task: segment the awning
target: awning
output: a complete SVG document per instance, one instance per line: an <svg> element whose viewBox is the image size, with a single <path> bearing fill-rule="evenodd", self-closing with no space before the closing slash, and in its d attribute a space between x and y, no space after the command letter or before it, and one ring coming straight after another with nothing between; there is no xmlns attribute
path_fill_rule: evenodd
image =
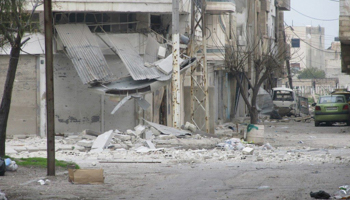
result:
<svg viewBox="0 0 350 200"><path fill-rule="evenodd" d="M116 80L114 76L109 68L100 48L94 36L91 32L87 25L83 24L65 24L61 25L55 25L59 38L63 42L64 49L70 59L71 59L76 70L83 83L84 84L107 83Z"/></svg>
<svg viewBox="0 0 350 200"><path fill-rule="evenodd" d="M130 42L127 37L114 34L105 34L103 35L99 35L102 40L110 47L114 49L125 65L133 79L136 80L157 79L157 78L165 76L166 75L162 73L154 67L146 67L144 64L144 60L132 46Z"/></svg>

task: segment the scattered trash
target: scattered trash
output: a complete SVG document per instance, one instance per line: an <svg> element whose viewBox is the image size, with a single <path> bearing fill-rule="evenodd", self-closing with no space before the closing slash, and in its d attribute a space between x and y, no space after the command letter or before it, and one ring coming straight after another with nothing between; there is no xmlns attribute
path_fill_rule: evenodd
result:
<svg viewBox="0 0 350 200"><path fill-rule="evenodd" d="M44 179L46 180L41 179L41 180L36 181L40 183L38 184L45 185L49 185L50 181L49 179Z"/></svg>
<svg viewBox="0 0 350 200"><path fill-rule="evenodd" d="M10 158L6 158L8 159L5 159L6 171L16 171L18 168L18 166L14 160L13 162Z"/></svg>
<svg viewBox="0 0 350 200"><path fill-rule="evenodd" d="M264 144L262 149L265 150L270 150L274 148L268 143L267 143L265 144Z"/></svg>
<svg viewBox="0 0 350 200"><path fill-rule="evenodd" d="M103 169L68 169L69 175L69 182L73 183L74 184L100 184L104 183Z"/></svg>
<svg viewBox="0 0 350 200"><path fill-rule="evenodd" d="M1 192L1 189L0 191L0 200L7 200L5 193Z"/></svg>
<svg viewBox="0 0 350 200"><path fill-rule="evenodd" d="M348 185L342 185L344 186L340 186L338 191L335 192L334 197L336 199L350 199L350 186Z"/></svg>
<svg viewBox="0 0 350 200"><path fill-rule="evenodd" d="M322 190L321 190L317 192L312 192L311 190L310 195L310 196L316 199L329 199L330 197L330 195L324 191Z"/></svg>
<svg viewBox="0 0 350 200"><path fill-rule="evenodd" d="M257 188L260 190L265 189L269 189L271 187L269 186L261 186Z"/></svg>

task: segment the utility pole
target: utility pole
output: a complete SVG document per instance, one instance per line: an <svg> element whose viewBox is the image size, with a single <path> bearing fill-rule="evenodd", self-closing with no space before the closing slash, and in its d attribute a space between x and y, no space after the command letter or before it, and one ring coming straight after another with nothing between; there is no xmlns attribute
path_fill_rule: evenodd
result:
<svg viewBox="0 0 350 200"><path fill-rule="evenodd" d="M53 60L53 48L52 39L53 34L52 2L51 0L44 0L44 21L45 29L44 27L45 33L45 49L46 71L46 90L47 112L47 176L55 176L55 134L54 111L54 93Z"/></svg>
<svg viewBox="0 0 350 200"><path fill-rule="evenodd" d="M206 56L207 51L206 42L207 44L206 31L206 0L192 0L191 11L191 57L197 54L197 65L191 67L191 121L195 124L198 129L203 130L203 127L205 127L205 131L209 133L213 133L213 127L211 127L209 93L209 89L208 72ZM202 33L202 41L198 40L198 42L195 38L195 33L198 28ZM204 119L204 124L203 121L203 117Z"/></svg>
<svg viewBox="0 0 350 200"><path fill-rule="evenodd" d="M203 78L204 82L205 96L205 114L206 112L205 118L206 132L209 133L210 133L211 129L210 124L210 116L209 91L209 82L208 69L206 56L207 54L207 49L206 22L206 11L205 13L206 7L206 0L202 0L202 30L203 50L203 58L202 56L203 62L203 72L204 76Z"/></svg>
<svg viewBox="0 0 350 200"><path fill-rule="evenodd" d="M285 49L284 47L285 54L286 66L288 74L288 78L289 84L290 89L293 89L292 78L290 67L290 56L291 55L287 55L288 52L290 54L290 51L285 50L287 49L286 46L287 46L286 43L286 37L285 30L283 30L284 44Z"/></svg>
<svg viewBox="0 0 350 200"><path fill-rule="evenodd" d="M180 37L179 32L179 0L172 0L172 44L173 42L172 49L173 64L172 85L172 97L173 119L173 127L178 128L180 128L181 124L181 95L180 97L181 91L180 71L179 60L179 55L180 57L179 50Z"/></svg>

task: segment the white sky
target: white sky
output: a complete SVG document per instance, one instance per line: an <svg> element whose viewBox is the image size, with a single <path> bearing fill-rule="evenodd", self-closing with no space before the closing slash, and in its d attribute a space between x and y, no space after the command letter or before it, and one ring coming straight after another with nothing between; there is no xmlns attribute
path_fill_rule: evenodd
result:
<svg viewBox="0 0 350 200"><path fill-rule="evenodd" d="M335 37L338 37L339 33L339 20L327 21L325 20L338 19L339 17L339 0L291 0L291 11L284 11L285 17L285 22L290 26L305 26L310 25L314 27L320 26L325 28L325 48L327 49L331 44Z"/></svg>

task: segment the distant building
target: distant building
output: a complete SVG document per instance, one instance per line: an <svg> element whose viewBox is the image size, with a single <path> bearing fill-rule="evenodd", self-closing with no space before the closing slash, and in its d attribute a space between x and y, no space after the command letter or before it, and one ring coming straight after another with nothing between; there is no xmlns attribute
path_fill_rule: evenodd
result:
<svg viewBox="0 0 350 200"><path fill-rule="evenodd" d="M287 27L285 31L286 33L286 39L289 44L290 42L290 48L291 59L290 61L292 68L294 68L302 70L306 68L316 68L324 70L325 68L325 50L324 37L325 29L319 26L317 27L305 26L307 27Z"/></svg>

